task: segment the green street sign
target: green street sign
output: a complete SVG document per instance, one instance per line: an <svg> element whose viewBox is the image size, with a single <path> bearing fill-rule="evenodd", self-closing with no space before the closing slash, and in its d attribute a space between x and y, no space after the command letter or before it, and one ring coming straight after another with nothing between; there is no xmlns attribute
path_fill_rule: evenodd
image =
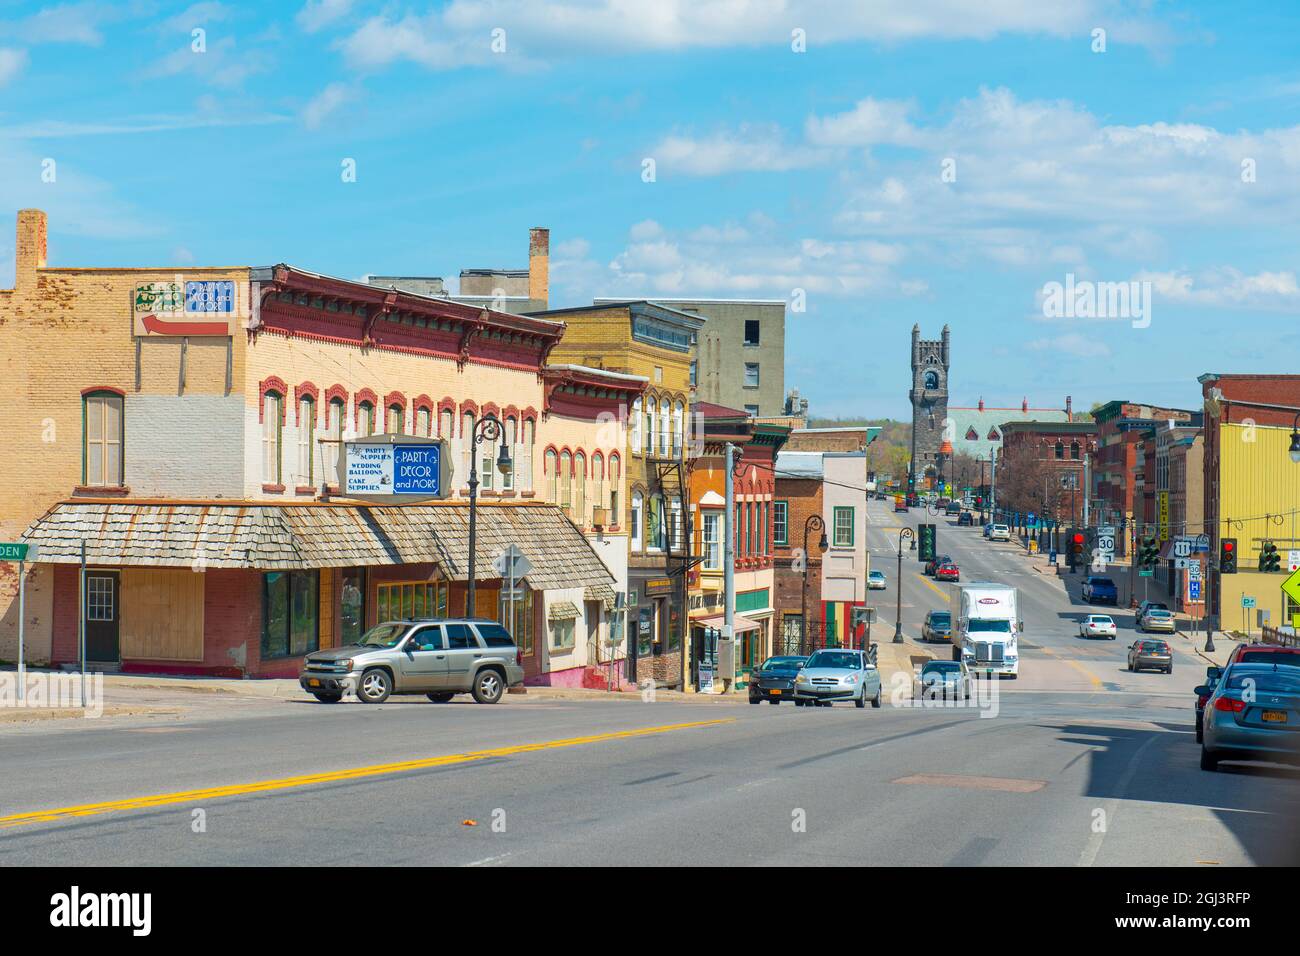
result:
<svg viewBox="0 0 1300 956"><path fill-rule="evenodd" d="M11 561L13 562L26 560L30 546L28 543L6 543L0 543L0 561Z"/></svg>
<svg viewBox="0 0 1300 956"><path fill-rule="evenodd" d="M1140 568L1138 573L1139 577L1153 577L1153 569L1149 568Z"/></svg>
<svg viewBox="0 0 1300 956"><path fill-rule="evenodd" d="M1281 584L1281 591L1297 604L1300 605L1300 568L1290 574Z"/></svg>

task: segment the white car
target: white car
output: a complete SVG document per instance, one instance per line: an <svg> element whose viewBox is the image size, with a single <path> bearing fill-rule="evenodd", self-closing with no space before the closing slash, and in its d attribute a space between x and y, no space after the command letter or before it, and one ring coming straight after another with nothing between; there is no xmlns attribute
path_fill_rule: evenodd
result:
<svg viewBox="0 0 1300 956"><path fill-rule="evenodd" d="M992 542L993 540L1010 541L1011 538L1009 525L994 523L990 529L989 538Z"/></svg>
<svg viewBox="0 0 1300 956"><path fill-rule="evenodd" d="M871 570L868 576L868 585L870 590L882 589L886 589L887 585L886 579L884 573L878 570Z"/></svg>
<svg viewBox="0 0 1300 956"><path fill-rule="evenodd" d="M1086 638L1104 638L1112 640L1116 639L1117 633L1117 625L1111 616L1102 614L1088 614L1081 619L1079 632L1080 636Z"/></svg>

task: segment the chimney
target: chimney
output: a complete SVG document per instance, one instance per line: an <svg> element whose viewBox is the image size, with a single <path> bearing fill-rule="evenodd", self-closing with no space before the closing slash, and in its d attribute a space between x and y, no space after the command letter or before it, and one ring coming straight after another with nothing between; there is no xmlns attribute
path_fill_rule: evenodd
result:
<svg viewBox="0 0 1300 956"><path fill-rule="evenodd" d="M978 403L978 410L981 412L985 410L985 406L984 401L981 396Z"/></svg>
<svg viewBox="0 0 1300 956"><path fill-rule="evenodd" d="M537 227L530 229L529 274L528 294L530 299L541 300L545 307L548 303L549 281L549 229Z"/></svg>
<svg viewBox="0 0 1300 956"><path fill-rule="evenodd" d="M37 209L18 210L16 223L15 270L15 288L34 288L36 283L36 270L44 268L47 263L47 217L45 212Z"/></svg>
<svg viewBox="0 0 1300 956"><path fill-rule="evenodd" d="M1067 395L1065 409L1067 413L1067 422L1073 422L1072 409L1072 396Z"/></svg>
<svg viewBox="0 0 1300 956"><path fill-rule="evenodd" d="M1027 398L1022 398L1022 413L1027 413L1029 408Z"/></svg>

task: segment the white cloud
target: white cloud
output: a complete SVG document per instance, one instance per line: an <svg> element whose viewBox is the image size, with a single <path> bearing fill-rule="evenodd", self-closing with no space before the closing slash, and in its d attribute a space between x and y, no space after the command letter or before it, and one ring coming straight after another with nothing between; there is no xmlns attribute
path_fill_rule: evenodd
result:
<svg viewBox="0 0 1300 956"><path fill-rule="evenodd" d="M850 5L816 0L658 0L653 4L619 0L458 0L441 10L424 15L384 13L370 18L341 45L350 64L367 69L406 60L435 70L489 64L509 65L512 56L542 61L594 53L661 52L764 46L789 48L794 27L805 31L809 48L863 40L893 42L925 38L952 39L989 39L1006 33L1086 38L1100 16L1115 6L1114 0L986 0L978 4L955 3L951 0L888 0ZM1148 20L1107 18L1111 43L1167 44L1170 39ZM494 28L505 29L509 54L492 58L488 51L489 35Z"/></svg>
<svg viewBox="0 0 1300 956"><path fill-rule="evenodd" d="M1262 271L1252 275L1231 267L1221 267L1204 271L1195 277L1187 272L1141 272L1134 277L1138 281L1150 281L1157 304L1162 301L1214 307L1230 307L1293 311L1300 309L1300 284L1294 271Z"/></svg>
<svg viewBox="0 0 1300 956"><path fill-rule="evenodd" d="M741 172L780 172L817 165L825 161L825 151L787 143L779 127L770 125L744 125L733 131L720 131L701 138L680 134L669 135L650 148L646 155L655 160L658 168L666 172L702 176L710 176Z"/></svg>
<svg viewBox="0 0 1300 956"><path fill-rule="evenodd" d="M663 232L662 228L659 223L654 220L647 219L633 225L629 230L629 237L636 241L643 241L653 239L659 237Z"/></svg>
<svg viewBox="0 0 1300 956"><path fill-rule="evenodd" d="M1055 337L1039 339L1030 342L1029 347L1035 351L1059 353L1080 358L1097 358L1111 355L1111 349L1106 343L1094 337L1086 336L1080 333L1066 333Z"/></svg>
<svg viewBox="0 0 1300 956"><path fill-rule="evenodd" d="M352 6L351 0L309 0L294 19L305 32L315 33L334 23L348 14Z"/></svg>
<svg viewBox="0 0 1300 956"><path fill-rule="evenodd" d="M805 136L809 143L822 146L862 147L880 144L918 145L924 141L924 134L909 122L910 105L899 101L878 100L869 97L858 102L852 111L822 117L810 116L805 123Z"/></svg>
<svg viewBox="0 0 1300 956"><path fill-rule="evenodd" d="M155 61L152 67L142 73L142 77L151 78L191 75L211 85L223 88L239 87L248 77L267 71L271 64L270 58L262 50L240 51L233 37L226 36L218 39L215 43L209 42L204 52L195 52L188 43Z"/></svg>
<svg viewBox="0 0 1300 956"><path fill-rule="evenodd" d="M340 82L334 82L329 84L318 94L309 101L302 111L302 123L309 129L316 129L332 114L339 108L356 97L356 91L347 84Z"/></svg>
<svg viewBox="0 0 1300 956"><path fill-rule="evenodd" d="M0 53L0 86L4 86L24 69L28 62L28 55L25 50L19 49L1 48Z"/></svg>

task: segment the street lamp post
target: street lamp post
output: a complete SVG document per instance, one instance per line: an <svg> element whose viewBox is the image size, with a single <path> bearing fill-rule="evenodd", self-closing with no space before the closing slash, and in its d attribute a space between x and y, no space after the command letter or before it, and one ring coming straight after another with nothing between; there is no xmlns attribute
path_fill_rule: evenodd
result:
<svg viewBox="0 0 1300 956"><path fill-rule="evenodd" d="M898 551L898 567L896 581L897 602L896 613L896 628L892 643L897 644L904 643L901 631L901 597L903 542L906 538L911 540L910 550L916 548L915 532L909 527L900 528Z"/></svg>
<svg viewBox="0 0 1300 956"><path fill-rule="evenodd" d="M809 630L807 626L807 590L809 569L811 562L808 546L810 533L815 530L820 532L818 548L820 554L824 554L828 550L829 544L825 531L825 524L820 515L811 514L805 522L803 541L803 550L804 558L803 579L801 591L801 642L807 646Z"/></svg>
<svg viewBox="0 0 1300 956"><path fill-rule="evenodd" d="M473 429L470 448L471 460L468 484L469 492L469 534L465 617L473 617L475 608L476 505L479 482L477 472L477 447L484 442L494 442L500 439L501 443L496 464L497 470L504 476L511 474L513 466L503 427L495 416L486 416L478 421Z"/></svg>
<svg viewBox="0 0 1300 956"><path fill-rule="evenodd" d="M1300 464L1300 413L1297 413L1293 426L1293 430L1290 439L1289 456L1294 463Z"/></svg>

